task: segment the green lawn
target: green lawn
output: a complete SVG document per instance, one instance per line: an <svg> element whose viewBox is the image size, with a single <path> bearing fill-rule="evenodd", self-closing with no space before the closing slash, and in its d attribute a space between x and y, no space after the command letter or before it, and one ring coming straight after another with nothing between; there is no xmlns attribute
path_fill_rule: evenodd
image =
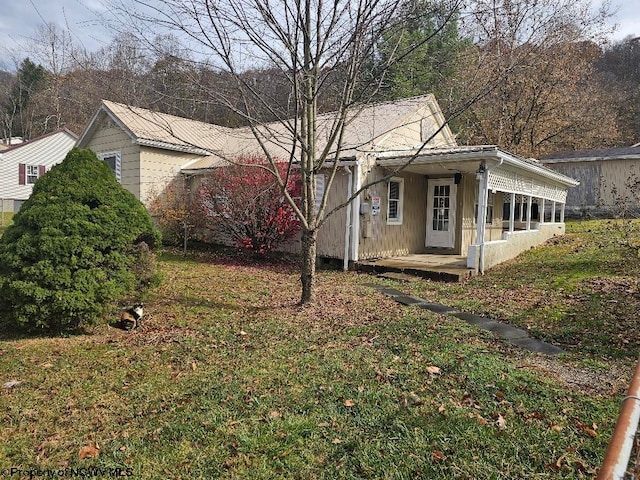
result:
<svg viewBox="0 0 640 480"><path fill-rule="evenodd" d="M538 338L555 343L572 353L575 358L585 357L610 362L618 358L624 363L636 360L640 354L640 331L637 327L640 308L640 222L604 221L571 222L567 224L567 233L564 237L553 239L544 246L526 252L513 261L505 263L462 285L457 285L432 282L413 282L404 287L413 293L465 310L488 315L527 329Z"/></svg>
<svg viewBox="0 0 640 480"><path fill-rule="evenodd" d="M4 232L5 231L7 226L11 223L13 215L13 213L0 213L0 238Z"/></svg>
<svg viewBox="0 0 640 480"><path fill-rule="evenodd" d="M299 274L290 265L274 263L251 264L226 255L201 253L184 258L167 253L160 259L165 282L146 302L147 319L141 329L130 334L106 325L69 338L5 338L0 344L0 383L16 380L21 384L0 390L3 425L0 440L0 467L52 469L90 467L130 469L135 478L383 478L414 479L579 478L592 477L601 461L614 424L631 362L616 345L605 355L595 351L596 332L588 332L588 341L575 343L571 354L561 358L542 358L511 347L456 318L401 306L364 285L374 281L503 317L508 309L494 299L522 285L559 295L580 295L587 282L551 264L544 281L523 274L549 259L540 248L495 273L461 285L436 285L429 281L398 284L355 273L319 272L317 305L297 307ZM609 385L576 386L556 371L571 372L595 379L604 374L616 381ZM538 334L552 340L563 339L556 325L545 319L535 326ZM547 248L574 251L573 238L582 238L579 231Z"/></svg>

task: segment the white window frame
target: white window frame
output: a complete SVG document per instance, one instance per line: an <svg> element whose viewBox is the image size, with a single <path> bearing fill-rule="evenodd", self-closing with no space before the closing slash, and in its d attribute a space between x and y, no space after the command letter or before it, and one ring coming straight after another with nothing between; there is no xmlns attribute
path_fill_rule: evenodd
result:
<svg viewBox="0 0 640 480"><path fill-rule="evenodd" d="M102 152L98 154L98 158L103 161L106 161L108 158L113 157L115 158L115 169L114 173L116 178L118 182L121 182L121 155L120 151L111 151L107 152Z"/></svg>
<svg viewBox="0 0 640 480"><path fill-rule="evenodd" d="M27 164L25 167L25 184L30 185L34 185L39 177L39 170L40 170L38 165L31 165Z"/></svg>
<svg viewBox="0 0 640 480"><path fill-rule="evenodd" d="M403 221L404 191L404 179L399 177L392 177L387 184L387 225L402 225ZM391 199L391 187L392 183L398 183L398 199ZM392 203L396 203L396 217L391 217L391 207Z"/></svg>
<svg viewBox="0 0 640 480"><path fill-rule="evenodd" d="M494 214L495 210L494 207L495 197L496 193L489 191L487 196L486 217L486 224L492 224L494 219ZM477 223L478 209L478 205L477 201L474 205L474 209L473 224L476 225Z"/></svg>

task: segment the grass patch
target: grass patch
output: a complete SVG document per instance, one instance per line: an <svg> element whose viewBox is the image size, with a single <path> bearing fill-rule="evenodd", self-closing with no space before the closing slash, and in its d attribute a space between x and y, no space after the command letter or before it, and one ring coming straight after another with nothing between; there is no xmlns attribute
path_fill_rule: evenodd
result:
<svg viewBox="0 0 640 480"><path fill-rule="evenodd" d="M5 213L0 212L0 238L8 226L12 223L13 213L14 212L3 212Z"/></svg>
<svg viewBox="0 0 640 480"><path fill-rule="evenodd" d="M612 220L567 223L567 235L551 240L545 245L523 253L517 259L495 267L485 275L476 277L461 285L454 285L432 282L411 283L407 288L414 294L466 310L494 317L527 329L540 338L557 344L579 357L618 359L628 362L634 361L640 353L640 331L636 328L637 314L640 309L640 262L637 246L640 236L640 224L624 223Z"/></svg>
<svg viewBox="0 0 640 480"><path fill-rule="evenodd" d="M569 388L532 361L537 357L506 347L492 336L457 319L399 305L363 285L373 280L367 275L325 271L319 273L317 305L298 307L299 274L290 265L266 262L254 266L221 254L202 252L188 257L165 255L159 260L165 282L147 302L143 328L130 334L104 325L91 334L66 338L7 339L0 343L0 381L20 380L20 385L0 390L4 434L0 439L0 465L4 467L52 469L86 467L131 469L136 478L475 478L479 479L547 477L580 478L593 473L600 463L620 405L613 396ZM98 445L98 456L80 460L81 447Z"/></svg>

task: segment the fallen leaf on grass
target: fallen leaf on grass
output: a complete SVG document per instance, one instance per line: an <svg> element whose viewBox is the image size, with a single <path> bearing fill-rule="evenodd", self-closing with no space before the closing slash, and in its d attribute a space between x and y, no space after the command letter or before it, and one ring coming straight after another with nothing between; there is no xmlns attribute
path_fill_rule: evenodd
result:
<svg viewBox="0 0 640 480"><path fill-rule="evenodd" d="M279 411L275 410L274 410L269 413L269 418L273 419L277 419L282 417L282 415Z"/></svg>
<svg viewBox="0 0 640 480"><path fill-rule="evenodd" d="M506 427L506 421L502 415L500 414L498 414L498 419L497 417L496 423L499 429L500 430L504 430Z"/></svg>
<svg viewBox="0 0 640 480"><path fill-rule="evenodd" d="M197 368L197 363L196 361L192 361L190 364L192 370L195 371Z"/></svg>
<svg viewBox="0 0 640 480"><path fill-rule="evenodd" d="M431 452L431 458L433 462L438 462L442 461L446 459L446 455L442 452L437 450Z"/></svg>
<svg viewBox="0 0 640 480"><path fill-rule="evenodd" d="M99 454L99 446L96 444L90 444L92 445L87 445L81 448L79 452L79 456L80 460L97 457Z"/></svg>
<svg viewBox="0 0 640 480"><path fill-rule="evenodd" d="M409 392L405 397L403 400L403 406L408 407L415 406L419 406L424 404L424 400L418 395L414 392Z"/></svg>
<svg viewBox="0 0 640 480"><path fill-rule="evenodd" d="M588 428L584 428L585 433L586 433L590 436L594 438L598 436L598 433L594 430L590 428L586 427Z"/></svg>
<svg viewBox="0 0 640 480"><path fill-rule="evenodd" d="M341 439L335 438L332 441L333 444L341 444L343 441Z"/></svg>
<svg viewBox="0 0 640 480"><path fill-rule="evenodd" d="M488 425L489 422L485 418L478 414L469 414L470 417L476 419L478 423L484 426Z"/></svg>
<svg viewBox="0 0 640 480"><path fill-rule="evenodd" d="M352 407L356 404L355 403L353 400L349 399L347 400L345 400L344 405L348 407Z"/></svg>
<svg viewBox="0 0 640 480"><path fill-rule="evenodd" d="M428 373L435 375L439 375L441 374L441 370L439 367L435 366L428 366L426 369Z"/></svg>

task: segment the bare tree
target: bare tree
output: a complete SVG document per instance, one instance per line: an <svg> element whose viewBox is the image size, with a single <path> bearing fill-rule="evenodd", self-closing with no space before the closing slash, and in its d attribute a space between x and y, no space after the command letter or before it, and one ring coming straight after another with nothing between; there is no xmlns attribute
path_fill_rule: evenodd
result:
<svg viewBox="0 0 640 480"><path fill-rule="evenodd" d="M40 24L36 27L35 34L29 41L27 48L30 55L47 71L47 81L36 103L39 111L39 133L43 133L60 128L64 123L64 114L66 99L63 94L64 88L65 76L77 66L75 59L76 55L76 48L68 31L59 27L52 22Z"/></svg>
<svg viewBox="0 0 640 480"><path fill-rule="evenodd" d="M498 144L523 155L537 155L558 149L595 147L608 144L615 138L615 113L609 106L604 92L594 83L593 63L600 53L600 48L610 32L606 23L609 13L606 2L599 11L592 11L589 0L475 0L467 14L463 16L464 29L474 40L474 46L470 51L475 57L465 63L466 71L458 77L459 88L467 89L479 78L492 78L496 87L485 97L466 112L462 136L472 143L487 143Z"/></svg>
<svg viewBox="0 0 640 480"><path fill-rule="evenodd" d="M137 0L137 12L120 4L124 19L135 19L126 28L136 28L141 38L147 39L149 48L153 48L152 38L164 29L190 41L193 58L206 60L233 79L235 86L232 92L208 92L209 98L226 105L249 126L285 196L299 219L302 231L301 304L314 300L317 231L332 212L326 212L327 198L339 166L346 128L378 91L384 73L372 81L371 70L381 35L402 22L395 12L399 3L394 0L338 0L331 2L313 0L232 0L221 2L210 0L169 0L161 3ZM287 108L252 80L249 70L268 68L286 81ZM294 202L285 187L293 168L299 169L302 182L301 203ZM283 173L275 167L278 160L271 149L274 143L287 152L288 169ZM334 114L320 125L320 101L331 96ZM323 198L316 199L316 178L321 170L326 174ZM265 112L278 122L267 125L262 123ZM448 3L453 12L459 10L460 4L455 1Z"/></svg>

